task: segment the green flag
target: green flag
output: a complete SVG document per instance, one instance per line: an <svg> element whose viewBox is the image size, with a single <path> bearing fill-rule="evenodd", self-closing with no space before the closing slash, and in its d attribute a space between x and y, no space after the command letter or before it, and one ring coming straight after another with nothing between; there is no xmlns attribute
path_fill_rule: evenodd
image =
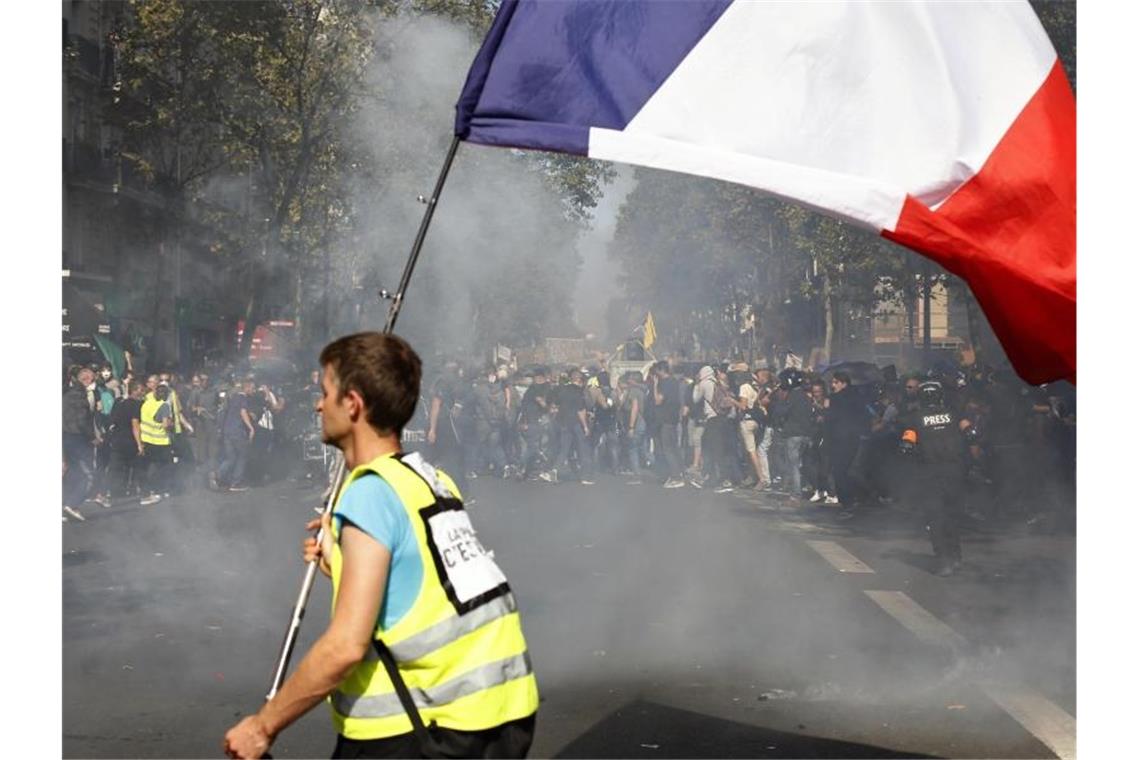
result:
<svg viewBox="0 0 1140 760"><path fill-rule="evenodd" d="M123 349L109 339L101 335L95 334L94 339L100 350L111 366L113 374L116 378L122 378L126 368L126 361Z"/></svg>

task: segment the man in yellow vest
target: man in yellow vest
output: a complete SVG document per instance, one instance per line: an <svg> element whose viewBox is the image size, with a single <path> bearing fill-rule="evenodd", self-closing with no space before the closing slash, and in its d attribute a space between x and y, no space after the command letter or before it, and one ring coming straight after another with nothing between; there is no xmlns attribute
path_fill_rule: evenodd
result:
<svg viewBox="0 0 1140 760"><path fill-rule="evenodd" d="M159 384L157 376L151 375L147 381L147 386L150 390L144 398L140 411L140 435L144 450L143 454L146 467L146 482L150 493L139 501L142 506L150 506L170 496L170 477L173 460L170 431L173 425L173 415L169 402L170 388Z"/></svg>
<svg viewBox="0 0 1140 760"><path fill-rule="evenodd" d="M317 403L324 441L342 450L349 473L334 506L332 519L323 517L324 541L305 540L303 551L306 561L319 559L321 570L333 580L333 610L330 624L279 691L256 714L243 719L226 734L223 747L229 757L262 757L278 733L327 696L338 735L333 757L524 757L532 741L539 696L514 597L505 577L475 533L453 480L415 454L400 452L401 431L413 414L420 387L421 361L412 348L400 338L379 333L360 333L339 339L321 351L322 395Z"/></svg>

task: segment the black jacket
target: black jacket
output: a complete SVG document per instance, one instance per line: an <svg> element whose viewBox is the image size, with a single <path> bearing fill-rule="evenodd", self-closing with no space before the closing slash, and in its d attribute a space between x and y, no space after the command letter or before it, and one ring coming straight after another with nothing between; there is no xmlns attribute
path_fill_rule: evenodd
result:
<svg viewBox="0 0 1140 760"><path fill-rule="evenodd" d="M774 426L781 431L785 437L811 436L813 427L814 419L811 399L800 389L796 388L789 391L787 397L782 399L777 395L772 398L770 409Z"/></svg>
<svg viewBox="0 0 1140 760"><path fill-rule="evenodd" d="M869 432L870 415L858 393L849 387L831 395L825 421L825 439L833 446L852 446L857 445L859 437Z"/></svg>
<svg viewBox="0 0 1140 760"><path fill-rule="evenodd" d="M87 399L87 393L85 389L73 383L63 395L62 404L62 429L63 433L83 436L87 439L94 439L94 416Z"/></svg>

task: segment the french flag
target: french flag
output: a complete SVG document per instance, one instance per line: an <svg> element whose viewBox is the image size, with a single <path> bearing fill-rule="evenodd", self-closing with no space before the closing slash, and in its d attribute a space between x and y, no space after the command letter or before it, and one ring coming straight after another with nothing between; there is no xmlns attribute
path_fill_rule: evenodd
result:
<svg viewBox="0 0 1140 760"><path fill-rule="evenodd" d="M467 142L563 152L727 180L768 192L862 225L929 257L968 282L1018 373L1031 384L1076 377L1076 233L1075 100L1056 53L1028 2L757 2L740 0L505 0L471 68L457 106L456 135Z"/></svg>

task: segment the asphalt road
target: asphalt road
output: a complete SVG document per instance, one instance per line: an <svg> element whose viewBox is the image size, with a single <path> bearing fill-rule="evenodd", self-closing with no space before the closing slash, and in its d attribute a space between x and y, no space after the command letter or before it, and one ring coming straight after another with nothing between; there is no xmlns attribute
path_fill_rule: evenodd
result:
<svg viewBox="0 0 1140 760"><path fill-rule="evenodd" d="M1071 535L1043 536L1000 530L967 532L963 572L946 580L930 575L929 543L904 505L881 507L845 523L826 507L778 508L769 497L625 484L605 477L595 486L504 483L482 479L469 484L472 520L516 590L542 696L533 757L1072 757L1075 728L1075 541ZM298 549L318 492L283 484L236 494L203 493L148 507L122 503L105 510L88 504L86 522L63 524L63 748L65 757L219 757L224 730L262 701L303 572ZM275 757L328 757L334 743L328 718L322 706L278 737ZM303 652L327 619L329 584L320 579L297 651Z"/></svg>

